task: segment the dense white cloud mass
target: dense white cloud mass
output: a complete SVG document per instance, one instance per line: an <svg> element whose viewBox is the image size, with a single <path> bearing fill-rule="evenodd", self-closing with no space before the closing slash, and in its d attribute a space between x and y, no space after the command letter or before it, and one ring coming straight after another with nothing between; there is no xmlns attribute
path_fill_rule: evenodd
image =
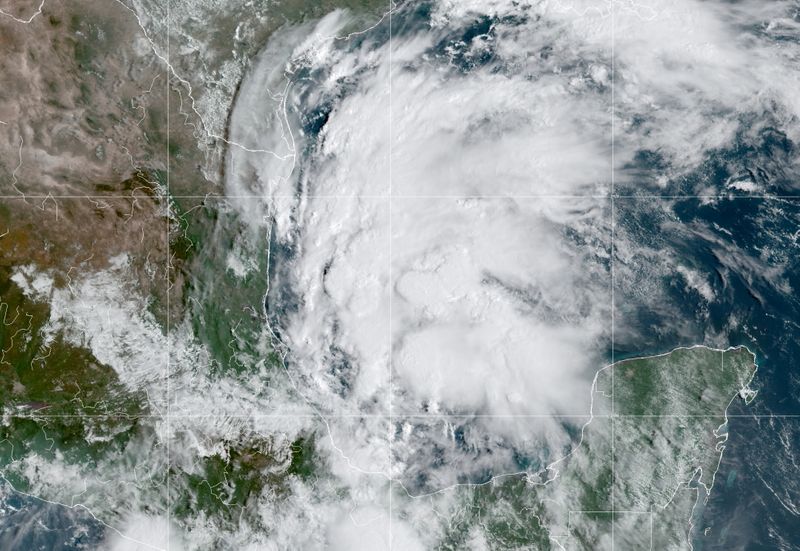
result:
<svg viewBox="0 0 800 551"><path fill-rule="evenodd" d="M263 195L263 202L241 200L241 210L256 224L272 223L270 313L272 329L286 350L287 372L299 394L323 416L331 473L353 491L352 516L330 515L326 538L333 548L386 548L389 525L394 548L414 549L420 546L395 511L389 520L387 479L398 479L411 495L435 491L486 472L516 471L515 447L538 457L543 448L564 444L562 423L544 419L523 430L513 421L454 424L422 414L587 414L592 376L604 360L610 322L610 201L610 112L608 47L596 48L610 29L601 12L579 17L561 9L545 22L519 12L505 23L495 22L461 40L476 18L439 7L431 16L432 27L408 9L394 15L391 45L379 29L352 42L319 39L347 21L345 14L332 14L304 39L295 30L277 38L243 88L232 121L242 120L242 134L233 138L249 147L274 150L279 156L232 149L228 162L228 194ZM282 54L289 67L288 82L264 71ZM264 90L288 89L285 105L264 98ZM287 143L291 157L279 159ZM395 424L379 416L395 414Z"/></svg>
<svg viewBox="0 0 800 551"><path fill-rule="evenodd" d="M287 353L286 370L300 395L325 418L333 471L347 483L374 491L392 477L412 495L449 487L457 482L480 480L479 472L512 472L519 467L514 452L562 449L568 440L563 423L545 419L522 429L514 422L465 420L462 425L435 418L439 414L517 415L588 414L591 377L607 358L611 312L610 268L612 171L619 193L681 190L708 193L761 190L764 184L733 175L721 184L688 178L713 151L757 145L765 129L796 140L797 43L780 43L780 34L796 27L788 3L656 2L440 2L423 6L402 3L392 15L392 40L386 23L346 41L334 37L348 21L345 13L332 13L315 28L288 30L274 40L243 87L232 117L232 138L271 155L232 148L227 162L228 192L262 197L240 201L241 210L272 229L270 311L271 328ZM698 271L675 261L682 285L712 303L716 292ZM349 542L351 531L333 522L329 542ZM371 496L353 508L382 511L386 504ZM616 252L624 260L632 245L623 231ZM395 417L391 427L370 417L389 413ZM385 543L370 540L366 530L362 542L379 549ZM664 296L659 282L652 282L654 296Z"/></svg>
<svg viewBox="0 0 800 551"><path fill-rule="evenodd" d="M609 277L601 260L609 245L605 229L608 212L602 200L572 200L568 209L564 199L423 199L395 200L393 214L393 301L394 367L399 386L431 412L474 411L496 414L582 414L588 412L588 376L601 360L594 354L604 343L602 338L609 325ZM565 220L586 241L578 246L559 232Z"/></svg>
<svg viewBox="0 0 800 551"><path fill-rule="evenodd" d="M610 290L606 259L610 243L610 210L604 197L610 175L609 107L607 49L590 50L586 38L597 41L609 29L601 14L579 17L560 12L547 25L519 13L519 20L485 26L470 43L457 39L458 27L476 24L471 17L453 26L444 10L434 15L435 28L401 10L395 17L396 32L391 42L368 40L335 48L310 38L293 53L295 79L285 119L296 119L296 157L280 178L254 180L262 162L273 168L274 157L233 150L229 164L233 191L260 185L275 217L272 291L276 330L288 348L290 368L309 400L337 414L370 404L372 411L387 413L390 400L399 410L462 411L501 414L587 411L586 389L601 356L609 323ZM254 88L243 87L241 103L250 110L265 83L253 77ZM313 35L331 32L333 14ZM285 130L266 138L267 145L283 140Z"/></svg>
<svg viewBox="0 0 800 551"><path fill-rule="evenodd" d="M388 511L387 479L400 481L388 491L419 495L494 473L519 470L518 452L545 460L542 449L559 449L567 438L560 422L544 419L522 427L512 420L453 423L427 416L442 413L513 414L588 413L591 376L603 362L610 321L610 206L606 197L610 175L610 113L608 49L588 45L587 36L608 35L608 24L599 13L583 19L559 10L547 24L521 19L487 28L468 44L457 37L475 19L439 8L433 29L410 13L395 17L393 42L368 37L351 44L308 39L285 58L294 59L286 108L262 101L264 82L255 76L242 90L233 119L250 120L284 120L249 147L275 149L290 136L297 156L287 160L233 149L228 162L229 194L264 194L263 206L241 201L255 224L273 220L270 310L273 329L287 350L287 371L299 393L324 417L330 471L352 491L351 513L316 510L329 523L325 538L330 548L387 548L389 526L393 548L427 548L434 543L430 533L419 542L398 514ZM347 20L335 13L311 35L334 34L333 23ZM418 528L429 522L413 507L407 511ZM395 424L374 416L395 414ZM267 112L253 118L255 105Z"/></svg>

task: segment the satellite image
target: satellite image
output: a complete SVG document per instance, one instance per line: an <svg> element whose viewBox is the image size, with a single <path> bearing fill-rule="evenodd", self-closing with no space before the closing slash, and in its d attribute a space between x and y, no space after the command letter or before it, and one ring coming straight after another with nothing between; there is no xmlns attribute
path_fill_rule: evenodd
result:
<svg viewBox="0 0 800 551"><path fill-rule="evenodd" d="M0 551L317 551L735 551L800 550L800 4L793 0L0 0Z"/></svg>

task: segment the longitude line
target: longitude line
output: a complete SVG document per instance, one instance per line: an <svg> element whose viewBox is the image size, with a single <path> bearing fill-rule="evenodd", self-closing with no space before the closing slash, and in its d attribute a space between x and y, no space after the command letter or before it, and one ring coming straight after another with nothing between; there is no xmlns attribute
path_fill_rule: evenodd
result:
<svg viewBox="0 0 800 551"><path fill-rule="evenodd" d="M392 334L392 211L392 141L393 137L392 116L392 69L393 0L388 0L389 13L388 18L389 31L388 50L388 137L389 141L388 152L388 292L388 374L389 380L388 389L389 393L388 402L389 424L388 430L389 472L388 494L389 506L388 531L388 549L392 550L393 485L392 481L393 473L393 442L394 432L393 409L393 369L392 365L393 357Z"/></svg>
<svg viewBox="0 0 800 551"><path fill-rule="evenodd" d="M611 255L610 262L611 296L611 366L615 364L615 271L614 267L615 245L615 118L615 33L614 0L610 0L611 74L611 142L610 158L611 163L610 184L611 198ZM611 462L612 471L611 490L611 549L614 551L615 545L615 485L616 481L615 468L615 403L616 399L615 390L615 370L612 366L611 373Z"/></svg>
<svg viewBox="0 0 800 551"><path fill-rule="evenodd" d="M169 232L170 176L170 80L169 67L171 67L170 54L171 14L170 10L171 0L166 0L166 26L167 30L166 43L167 70L166 87L166 197L165 205L166 213L165 221L166 225L166 246L167 250L166 265L166 334L167 338L166 351L166 440L167 453L166 472L166 486L167 492L166 499L167 517L166 540L166 550L170 550L171 514L171 449L170 445L171 437L171 400L170 377L171 368L170 361L171 352L170 327L171 322L170 305L170 278L171 256Z"/></svg>

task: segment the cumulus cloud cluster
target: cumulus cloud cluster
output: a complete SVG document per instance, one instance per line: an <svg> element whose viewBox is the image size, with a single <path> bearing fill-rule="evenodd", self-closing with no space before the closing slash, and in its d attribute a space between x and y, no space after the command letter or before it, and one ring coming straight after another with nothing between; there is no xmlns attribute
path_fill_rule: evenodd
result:
<svg viewBox="0 0 800 551"><path fill-rule="evenodd" d="M387 412L390 400L398 408L507 414L586 411L585 392L601 354L609 324L610 298L607 256L610 248L610 209L605 196L610 176L607 51L583 49L585 32L604 30L601 19L559 17L545 25L522 13L516 19L474 30L474 17L453 25L437 14L433 30L411 10L400 10L393 21L399 30L392 40L365 40L336 47L307 38L293 55L299 75L288 96L286 118L297 121L295 156L281 178L258 178L262 162L274 167L274 157L234 151L230 161L232 190L259 185L274 216L272 300L275 328L289 351L290 367L314 400L337 412L374 403L375 411ZM262 82L253 78L255 89L242 89L244 109L254 107L249 95L261 94ZM327 31L336 14L320 25Z"/></svg>
<svg viewBox="0 0 800 551"><path fill-rule="evenodd" d="M490 448L510 450L524 443L517 423L476 422L465 435L439 430L442 415L529 416L588 413L591 378L608 356L611 322L611 193L681 191L679 180L704 163L712 152L758 142L765 127L791 141L798 105L794 96L796 44L781 43L780 36L796 28L787 3L726 3L683 0L679 3L497 2L401 4L387 21L347 41L336 37L348 17L337 11L313 28L286 31L269 47L240 91L231 133L270 153L232 149L227 162L228 193L260 197L240 201L241 210L272 229L269 309L272 330L286 355L286 369L299 393L325 418L333 454L345 458L345 470L404 480L443 463L458 471L457 453L417 453L491 433ZM553 421L530 426L556 449L565 436L563 424ZM714 301L714 290L686 265L678 273L706 301ZM388 427L365 417L388 414L396 421ZM460 476L441 472L432 478L446 486ZM719 192L702 181L689 191Z"/></svg>
<svg viewBox="0 0 800 551"><path fill-rule="evenodd" d="M395 545L403 537L405 549L415 546L401 519L387 516L386 480L399 480L410 494L428 492L490 472L517 470L515 448L559 446L565 438L562 422L544 418L530 425L527 435L508 415L588 414L592 375L604 361L610 326L610 143L609 48L595 48L585 38L609 33L602 12L579 16L561 10L546 20L505 5L506 21L493 21L440 6L424 17L410 7L392 14L393 37L388 42L386 22L359 38L343 41L333 38L347 16L335 12L310 32L288 31L268 48L240 92L231 136L253 149L270 149L271 154L232 149L227 163L228 195L261 196L239 201L240 209L253 223L271 225L269 315L276 344L286 352L286 371L299 395L321 414L329 436L321 448L330 454L332 472L353 489L351 525L373 527L384 546L389 525ZM465 431L437 417L440 413L491 416L484 422L467 421ZM330 544L353 549L354 531L339 528L330 532ZM281 76L273 68L281 55L287 71ZM264 91L286 90L279 102Z"/></svg>
<svg viewBox="0 0 800 551"><path fill-rule="evenodd" d="M572 200L567 207L563 199L417 199L396 201L393 213L393 361L396 380L408 396L431 412L468 411L502 415L562 413L580 414L588 411L587 376L600 361L597 353L609 324L610 282L603 257L607 252L609 235L605 233L608 210L596 199ZM580 244L564 235L562 216L580 237Z"/></svg>

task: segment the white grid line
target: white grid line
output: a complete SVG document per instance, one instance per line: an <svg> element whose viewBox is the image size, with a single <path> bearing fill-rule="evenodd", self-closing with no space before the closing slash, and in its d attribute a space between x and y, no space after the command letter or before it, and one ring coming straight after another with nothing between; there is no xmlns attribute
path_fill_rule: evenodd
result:
<svg viewBox="0 0 800 551"><path fill-rule="evenodd" d="M388 399L389 427L388 444L389 462L388 499L389 503L388 526L388 549L392 550L393 533L392 528L393 506L393 441L395 429L393 414L393 349L392 326L392 297L393 293L392 274L392 223L393 207L392 148L393 136L392 113L392 89L393 85L392 72L393 0L388 0L388 20L389 30L388 53L388 137L389 141L388 154L388 208L389 212L388 223L388 334L388 371L389 381L388 387L389 395Z"/></svg>
<svg viewBox="0 0 800 551"><path fill-rule="evenodd" d="M170 167L171 163L170 146L170 82L171 76L169 70L172 66L170 61L171 49L170 39L171 31L171 0L166 0L167 21L166 46L167 65L166 70L166 143L166 199L165 203L166 215L165 225L167 254L166 259L166 332L167 341L166 350L166 420L167 458L166 467L167 511L166 545L167 551L170 551L171 513L172 506L171 485L171 395L170 379L171 373L171 344L170 333L171 317L170 296L171 292L170 277L171 257L170 234Z"/></svg>
<svg viewBox="0 0 800 551"><path fill-rule="evenodd" d="M567 420L586 419L616 419L620 420L632 418L661 419L725 419L741 419L766 420L777 419L800 420L800 414L724 414L643 414L583 414L519 414L513 415L475 414L392 414L391 418L416 419L440 419L444 420L457 419L469 420L478 419L563 419ZM15 418L44 419L54 418L117 419L163 419L168 416L164 414L126 414L122 413L88 414L18 414L3 411L4 417ZM170 413L168 417L181 419L196 418L242 419L293 419L320 418L319 413L297 414L264 413L242 414L192 414ZM324 417L331 419L376 418L390 419L389 414L328 414Z"/></svg>
<svg viewBox="0 0 800 551"><path fill-rule="evenodd" d="M615 365L615 272L614 268L615 244L615 103L615 23L614 0L610 0L610 35L611 39L610 43L611 51L610 61L611 65L611 120L610 133L611 131L610 168L611 234L610 274L611 289L611 365ZM615 462L615 369L611 368L611 468L612 472L611 483L611 549L614 551L615 545L615 485L616 481Z"/></svg>
<svg viewBox="0 0 800 551"><path fill-rule="evenodd" d="M346 199L399 200L439 199L446 200L483 199L515 199L524 200L547 199L598 199L621 200L654 199L686 200L691 199L760 200L800 200L800 195L744 195L722 194L696 195L610 194L582 194L570 195L548 194L525 194L443 195L369 195L363 194L341 195L307 194L303 196L309 199ZM74 200L81 199L98 200L159 198L145 193L137 195L54 195L50 194L0 195L0 200L46 200L51 199ZM173 195L172 199L201 199L214 200L247 199L251 200L294 199L297 195L283 194L253 195L226 195L209 194L205 195Z"/></svg>

